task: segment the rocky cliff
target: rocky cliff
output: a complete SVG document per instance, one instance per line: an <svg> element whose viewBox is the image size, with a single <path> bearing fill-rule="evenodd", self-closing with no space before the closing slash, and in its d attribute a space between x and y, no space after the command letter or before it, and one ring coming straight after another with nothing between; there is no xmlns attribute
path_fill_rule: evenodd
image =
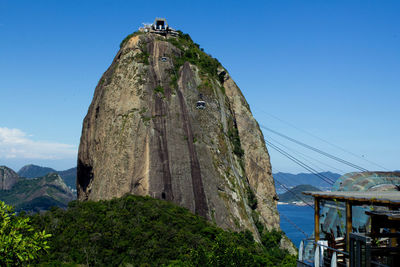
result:
<svg viewBox="0 0 400 267"><path fill-rule="evenodd" d="M228 73L217 60L208 55L187 35L180 32L178 36L164 36L152 33L136 32L125 39L111 65L101 78L95 90L94 96L84 121L79 149L77 187L79 200L96 200L120 197L127 193L150 196L171 201L209 219L225 229L241 230L250 229L257 239L262 228L279 228L279 217L276 207L277 201L268 152L265 145L263 135L243 95Z"/></svg>
<svg viewBox="0 0 400 267"><path fill-rule="evenodd" d="M13 186L13 185L17 183L19 179L19 177L17 173L11 169L5 166L0 166L0 190L10 190Z"/></svg>

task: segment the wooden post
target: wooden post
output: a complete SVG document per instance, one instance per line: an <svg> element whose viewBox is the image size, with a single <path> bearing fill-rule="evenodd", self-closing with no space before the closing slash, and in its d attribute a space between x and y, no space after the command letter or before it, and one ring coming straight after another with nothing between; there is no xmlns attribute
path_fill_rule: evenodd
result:
<svg viewBox="0 0 400 267"><path fill-rule="evenodd" d="M393 247L397 247L397 239L394 237L392 237L391 240L391 246ZM390 231L392 233L396 233L397 231L397 229L395 228L391 228Z"/></svg>
<svg viewBox="0 0 400 267"><path fill-rule="evenodd" d="M318 242L319 238L320 240L319 221L320 208L319 205L319 200L316 196L314 199L314 218L314 228L315 242Z"/></svg>
<svg viewBox="0 0 400 267"><path fill-rule="evenodd" d="M348 252L350 249L350 234L352 231L352 206L349 201L346 201L346 247Z"/></svg>

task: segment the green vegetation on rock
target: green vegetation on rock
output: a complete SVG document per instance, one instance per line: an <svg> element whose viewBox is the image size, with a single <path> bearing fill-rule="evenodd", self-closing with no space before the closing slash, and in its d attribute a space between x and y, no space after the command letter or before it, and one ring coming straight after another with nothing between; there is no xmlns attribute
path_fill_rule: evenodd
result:
<svg viewBox="0 0 400 267"><path fill-rule="evenodd" d="M148 52L145 44L141 44L140 47L140 51L139 53L135 55L134 60L139 63L142 63L146 65L149 65L149 56L150 54Z"/></svg>
<svg viewBox="0 0 400 267"><path fill-rule="evenodd" d="M228 135L233 145L233 150L234 154L238 156L240 159L244 154L244 150L242 149L239 135L237 127L230 127L232 128L228 129Z"/></svg>
<svg viewBox="0 0 400 267"><path fill-rule="evenodd" d="M32 221L37 230L44 230L53 235L49 241L50 248L49 253L41 258L41 263L57 265L64 264L82 264L90 266L258 266L295 266L295 258L279 248L281 233L264 231L261 244L254 242L252 235L249 231L239 233L222 230L203 218L193 214L184 208L175 205L169 202L158 200L152 198L128 195L119 199L95 202L91 201L81 202L76 201L70 202L68 210L56 208L43 214L33 216Z"/></svg>
<svg viewBox="0 0 400 267"><path fill-rule="evenodd" d="M189 34L185 34L179 31L179 37L171 37L166 40L182 51L181 57L175 57L174 60L175 72L177 72L182 65L186 62L188 62L199 67L201 74L208 74L214 77L218 77L217 69L221 65L219 61L211 56L207 54L202 50L198 44L194 43Z"/></svg>
<svg viewBox="0 0 400 267"><path fill-rule="evenodd" d="M158 87L154 88L154 92L157 93L161 93L164 97L165 92L163 87L161 86L156 86Z"/></svg>
<svg viewBox="0 0 400 267"><path fill-rule="evenodd" d="M256 196L253 191L250 187L251 186L248 186L247 191L247 195L248 203L252 210L255 210L257 208L258 202Z"/></svg>

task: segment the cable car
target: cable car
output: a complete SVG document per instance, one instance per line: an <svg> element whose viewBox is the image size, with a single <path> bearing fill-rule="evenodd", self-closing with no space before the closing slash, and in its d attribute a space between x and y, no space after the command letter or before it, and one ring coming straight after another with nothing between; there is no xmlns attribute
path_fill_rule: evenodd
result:
<svg viewBox="0 0 400 267"><path fill-rule="evenodd" d="M199 100L201 101L197 101L196 106L197 109L205 109L206 104L205 101Z"/></svg>

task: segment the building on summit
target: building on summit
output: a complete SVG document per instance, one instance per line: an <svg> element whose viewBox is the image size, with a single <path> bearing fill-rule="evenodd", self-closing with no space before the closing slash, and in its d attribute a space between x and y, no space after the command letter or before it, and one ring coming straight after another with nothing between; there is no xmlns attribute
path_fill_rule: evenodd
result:
<svg viewBox="0 0 400 267"><path fill-rule="evenodd" d="M178 36L178 32L174 29L170 27L169 26L166 19L164 18L155 18L153 24L149 24L143 23L144 26L139 28L139 31L143 32L147 32L159 34L165 36L167 36L167 34L174 36Z"/></svg>

